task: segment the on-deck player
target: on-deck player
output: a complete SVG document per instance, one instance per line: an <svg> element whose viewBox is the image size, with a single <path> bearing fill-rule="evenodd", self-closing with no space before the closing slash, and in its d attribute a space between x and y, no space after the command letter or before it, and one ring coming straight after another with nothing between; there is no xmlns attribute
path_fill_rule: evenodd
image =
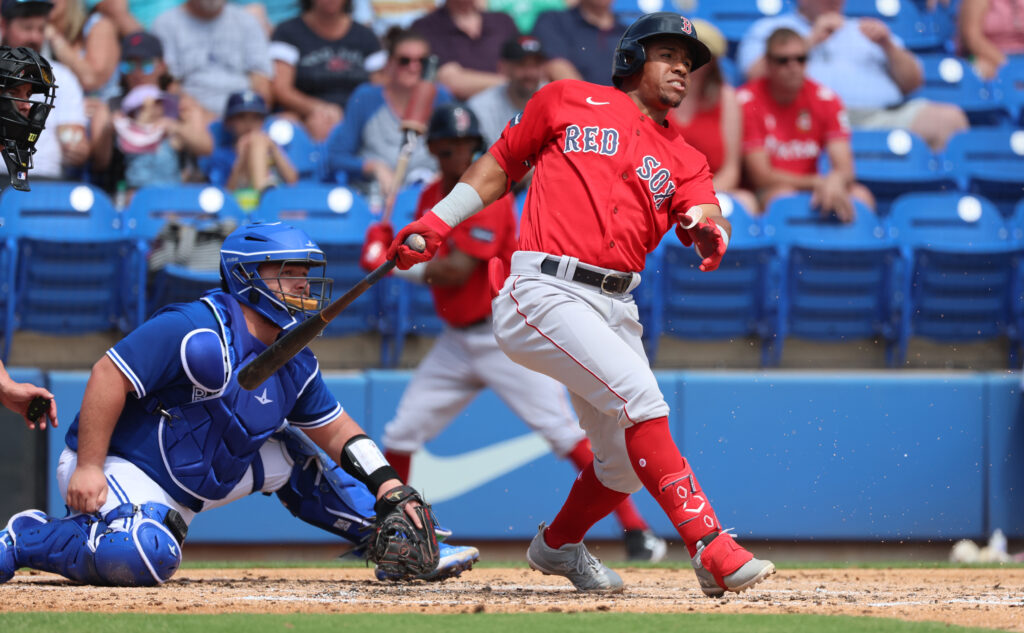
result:
<svg viewBox="0 0 1024 633"><path fill-rule="evenodd" d="M589 443L572 412L564 387L550 378L512 362L498 346L493 333L487 261L496 256L507 267L516 244L513 198L506 195L458 226L439 249L437 258L400 272L401 277L430 285L437 313L447 326L416 370L399 403L395 417L384 427L385 456L403 480L408 482L412 455L444 430L456 416L484 387L491 387L516 414L545 439L557 456L570 459L579 470L594 460ZM420 217L451 191L484 143L475 113L464 105L446 104L433 111L427 134L428 149L439 160L440 178L424 189L420 197L416 217ZM615 510L623 529L627 559L657 561L666 555L666 542L653 533L628 497ZM391 243L391 227L375 223L368 231L366 246ZM370 271L384 262L384 249L377 248L377 260L360 259Z"/></svg>
<svg viewBox="0 0 1024 633"><path fill-rule="evenodd" d="M324 254L305 232L280 223L244 225L227 237L221 250L222 290L210 292L197 301L167 306L111 348L93 367L79 414L69 428L56 479L71 515L59 519L34 509L15 514L0 533L0 583L7 582L21 566L53 572L82 583L120 586L161 585L177 571L188 526L197 514L256 492L275 493L295 516L364 547L376 515L385 516L396 506L386 507L402 483L375 445L328 391L313 353L306 348L252 392L238 386L235 371L271 344L282 333L329 303L331 281L322 276L326 263ZM480 556L476 548L441 544L440 562L425 578L438 579L464 571Z"/></svg>
<svg viewBox="0 0 1024 633"><path fill-rule="evenodd" d="M685 97L688 73L711 59L687 18L673 13L652 13L639 18L623 34L613 60L613 88L570 80L553 82L535 93L522 114L510 122L502 136L434 209L399 232L388 251L403 269L430 258L454 226L501 196L534 165L535 171L522 218L518 251L512 257L511 272L492 304L495 334L501 348L516 362L562 381L569 389L581 423L592 444L596 459L577 478L562 509L548 527L542 524L526 555L531 566L545 573L564 575L580 590L619 591L622 579L589 554L581 541L589 528L642 486L652 494L675 525L686 546L704 594L714 596L751 587L775 571L772 562L757 559L723 530L689 465L675 446L668 423L668 409L643 350L637 308L630 293L639 283L646 256L672 226L684 245L694 244L702 258L701 271L716 270L728 246L729 224L721 217L705 158L685 142L665 115ZM426 237L427 250L421 255L401 244L414 231Z"/></svg>

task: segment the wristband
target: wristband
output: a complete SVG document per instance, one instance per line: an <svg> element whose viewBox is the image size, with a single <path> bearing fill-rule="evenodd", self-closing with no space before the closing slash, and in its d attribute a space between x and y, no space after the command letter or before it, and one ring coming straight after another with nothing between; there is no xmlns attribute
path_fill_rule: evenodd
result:
<svg viewBox="0 0 1024 633"><path fill-rule="evenodd" d="M469 184L458 182L450 193L432 208L432 212L449 227L453 227L483 209L484 205L479 193Z"/></svg>
<svg viewBox="0 0 1024 633"><path fill-rule="evenodd" d="M693 206L685 212L677 216L678 224L685 230L689 230L695 228L700 221L704 219L704 214L702 208L699 206Z"/></svg>
<svg viewBox="0 0 1024 633"><path fill-rule="evenodd" d="M381 485L386 481L393 479L401 480L397 473L386 460L373 440L364 434L359 434L350 439L344 446L338 463L344 471L365 485L375 497Z"/></svg>

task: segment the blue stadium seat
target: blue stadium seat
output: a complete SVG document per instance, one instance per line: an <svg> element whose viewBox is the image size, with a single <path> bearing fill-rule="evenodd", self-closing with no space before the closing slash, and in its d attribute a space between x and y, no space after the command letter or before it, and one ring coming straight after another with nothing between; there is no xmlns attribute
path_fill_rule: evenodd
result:
<svg viewBox="0 0 1024 633"><path fill-rule="evenodd" d="M902 129L889 130L854 130L851 139L856 179L870 189L877 199L877 213L881 216L886 215L893 199L904 193L916 191L937 191L957 188L957 183L943 171L941 162L919 136Z"/></svg>
<svg viewBox="0 0 1024 633"><path fill-rule="evenodd" d="M982 195L992 201L1005 217L1011 217L1015 203L1024 196L1024 129L971 129L953 136L948 143L944 153L946 170L960 178L963 190Z"/></svg>
<svg viewBox="0 0 1024 633"><path fill-rule="evenodd" d="M359 265L362 244L372 216L366 201L362 196L344 187L315 183L300 183L293 186L268 190L254 214L255 218L263 221L281 221L303 230L311 236L323 250L327 259L326 276L334 280L332 297L337 298L361 280L366 274ZM329 324L324 331L324 336L343 336L376 331L379 326L379 284L369 289Z"/></svg>
<svg viewBox="0 0 1024 633"><path fill-rule="evenodd" d="M392 276L379 282L382 302L381 319L381 330L384 337L384 350L382 356L382 367L393 367L397 365L402 353L406 337L410 335L435 336L442 330L444 324L435 311L432 293L426 285L411 282ZM391 221L396 231L413 221L422 187L418 184L404 187L396 199Z"/></svg>
<svg viewBox="0 0 1024 633"><path fill-rule="evenodd" d="M1000 69L997 81L1011 111L1011 115L1018 126L1024 127L1024 55L1009 55L1006 66Z"/></svg>
<svg viewBox="0 0 1024 633"><path fill-rule="evenodd" d="M901 38L907 48L919 53L932 52L944 52L953 33L954 19L953 13L946 7L938 7L930 12L911 0L846 0L842 10L843 14L850 17L868 17L878 19L886 23L892 32Z"/></svg>
<svg viewBox="0 0 1024 633"><path fill-rule="evenodd" d="M298 173L300 181L319 181L323 179L324 161L324 144L316 143L301 124L286 118L271 116L264 121L263 129L269 137L282 147ZM215 152L223 148L230 148L234 145L222 121L216 120L210 124L209 129L214 140ZM202 157L198 160L200 169L213 184L223 187L226 183L230 173L210 169L211 157Z"/></svg>
<svg viewBox="0 0 1024 633"><path fill-rule="evenodd" d="M122 296L125 286L124 281L132 245L110 200L102 191L90 185L71 183L36 183L32 184L31 194L7 189L0 200L9 235L17 241L17 275L10 301L14 302L14 327L52 334L76 334L110 330L125 326L125 309L134 312L141 296Z"/></svg>
<svg viewBox="0 0 1024 633"><path fill-rule="evenodd" d="M685 15L702 18L714 24L731 44L736 45L753 22L762 18L777 15L787 11L795 4L789 0L715 0L683 0L679 2L666 2L665 11L679 11ZM696 9L688 11L683 5L694 4Z"/></svg>
<svg viewBox="0 0 1024 633"><path fill-rule="evenodd" d="M813 340L838 341L880 337L886 344L887 360L891 362L898 335L898 311L895 280L899 265L899 250L886 234L876 215L857 201L855 221L844 224L811 208L809 193L777 199L770 204L763 219L765 235L779 247L782 273L779 288L779 321L777 339L771 359L774 364L779 361L785 336L793 335Z"/></svg>
<svg viewBox="0 0 1024 633"><path fill-rule="evenodd" d="M653 361L655 345L660 334L689 339L720 340L741 337L756 336L762 340L762 364L768 363L770 350L778 327L774 298L778 276L775 247L764 235L760 222L729 196L720 193L719 198L723 214L732 224L732 235L726 256L718 270L710 274L699 271L700 260L692 247L683 247L672 230L664 237L658 250L663 256L654 262L649 258L640 290L646 286L657 287L657 295L649 309L651 317L641 319L645 326L645 335L652 339L648 344L648 353ZM638 295L637 303L642 306L642 299ZM649 324L653 324L652 332L648 333Z"/></svg>
<svg viewBox="0 0 1024 633"><path fill-rule="evenodd" d="M140 294L144 298L138 305L138 312L129 320L129 328L136 327L149 315L162 306L172 303L196 300L205 291L219 286L219 272L215 270L194 270L178 265L167 266L151 276L148 272L147 260L157 236L170 219L202 230L223 222L239 225L247 220L232 195L217 187L199 184L182 184L171 187L143 187L136 192L124 214L124 225L129 235L135 242L129 277L129 294Z"/></svg>
<svg viewBox="0 0 1024 633"><path fill-rule="evenodd" d="M924 74L924 85L909 97L922 97L937 101L957 104L964 110L972 126L995 126L1007 124L1012 116L1004 100L1002 90L998 83L984 81L976 75L971 65L962 59L942 54L926 54L920 56Z"/></svg>
<svg viewBox="0 0 1024 633"><path fill-rule="evenodd" d="M888 220L890 235L898 241L909 267L905 280L903 312L899 349L899 362L904 361L908 340L915 335L947 342L975 341L1005 337L1010 341L1010 367L1017 368L1017 349L1020 343L1020 299L1013 291L1014 270L1019 261L1021 243L1017 241L992 203L980 196L952 193L913 193L896 199Z"/></svg>

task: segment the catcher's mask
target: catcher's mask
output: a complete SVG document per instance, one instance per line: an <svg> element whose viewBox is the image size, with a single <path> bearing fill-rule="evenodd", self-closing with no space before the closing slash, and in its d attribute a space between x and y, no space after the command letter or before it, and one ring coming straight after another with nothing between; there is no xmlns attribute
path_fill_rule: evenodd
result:
<svg viewBox="0 0 1024 633"><path fill-rule="evenodd" d="M303 231L279 222L250 224L238 228L226 238L222 247L220 268L223 288L237 299L284 329L294 326L329 304L333 280L325 277L326 258L319 246ZM281 282L302 279L305 283L300 293L286 293ZM283 276L285 268L294 265L308 267L308 275ZM259 273L260 266L269 263L276 264L276 274Z"/></svg>
<svg viewBox="0 0 1024 633"><path fill-rule="evenodd" d="M32 167L32 157L37 139L45 126L45 122L53 106L57 87L50 63L31 48L0 46L0 139L2 156L10 175L12 187L25 192L30 189L28 182L28 172ZM27 84L30 88L29 96L42 95L41 101L15 96L10 93L14 88ZM18 103L32 104L25 115L19 110Z"/></svg>

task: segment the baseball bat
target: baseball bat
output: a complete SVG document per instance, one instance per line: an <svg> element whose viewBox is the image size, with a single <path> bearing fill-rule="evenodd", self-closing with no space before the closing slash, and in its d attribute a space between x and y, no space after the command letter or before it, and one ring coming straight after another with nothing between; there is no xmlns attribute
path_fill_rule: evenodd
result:
<svg viewBox="0 0 1024 633"><path fill-rule="evenodd" d="M403 184L411 157L417 146L419 139L427 129L437 91L435 80L438 64L438 58L432 54L425 63L422 79L413 89L400 123L403 134L403 141L395 167L393 184L385 200L381 221L385 224L389 222L398 193Z"/></svg>
<svg viewBox="0 0 1024 633"><path fill-rule="evenodd" d="M370 287L390 272L396 265L395 260L388 260L367 275L344 294L314 315L308 318L279 338L238 372L238 382L241 387L250 391L256 388L284 366L288 361L300 352L320 334L329 322L335 318ZM424 238L417 234L412 234L405 241L405 245L418 252L424 252L426 244Z"/></svg>

